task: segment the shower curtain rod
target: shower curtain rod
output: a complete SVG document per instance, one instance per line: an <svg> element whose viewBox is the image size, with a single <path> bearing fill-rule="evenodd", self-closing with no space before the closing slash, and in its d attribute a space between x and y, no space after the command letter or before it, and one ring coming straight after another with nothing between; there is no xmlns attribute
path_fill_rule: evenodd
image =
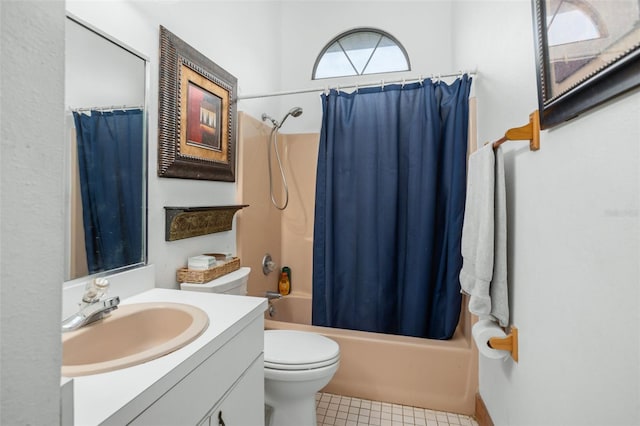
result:
<svg viewBox="0 0 640 426"><path fill-rule="evenodd" d="M89 107L69 108L70 111L77 112L89 111L94 110L99 111L120 110L143 109L145 107L141 106L114 105L112 106L99 106Z"/></svg>
<svg viewBox="0 0 640 426"><path fill-rule="evenodd" d="M328 86L321 88L303 89L277 92L258 94L253 94L236 97L234 101L271 97L289 95L318 92L325 92L331 89L341 90L344 89L356 89L364 87L381 86L383 87L389 84L404 84L424 81L426 79L435 79L437 80L448 77L458 77L467 74L473 77L477 77L477 71L470 72L462 72L446 74L440 74L424 77L421 75L417 77L398 79L386 81L383 79L373 82L359 83L355 84Z"/></svg>

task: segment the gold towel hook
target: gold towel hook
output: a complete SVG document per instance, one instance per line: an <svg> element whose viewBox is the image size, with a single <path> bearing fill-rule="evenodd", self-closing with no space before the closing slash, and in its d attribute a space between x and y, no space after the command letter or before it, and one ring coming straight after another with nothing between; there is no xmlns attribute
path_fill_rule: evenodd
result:
<svg viewBox="0 0 640 426"><path fill-rule="evenodd" d="M503 143L510 140L530 140L530 151L536 151L540 149L540 130L539 111L536 110L530 114L528 124L521 127L514 128L507 130L504 136L493 143L493 148L496 149Z"/></svg>

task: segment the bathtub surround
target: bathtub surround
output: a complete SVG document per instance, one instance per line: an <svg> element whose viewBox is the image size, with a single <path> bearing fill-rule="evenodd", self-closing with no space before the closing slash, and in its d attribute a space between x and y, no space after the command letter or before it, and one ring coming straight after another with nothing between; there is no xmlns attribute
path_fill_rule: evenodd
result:
<svg viewBox="0 0 640 426"><path fill-rule="evenodd" d="M293 293L311 295L312 266L310 262L313 244L313 207L314 209L316 163L319 139L317 134L278 134L279 142L283 148L282 152L284 169L289 181L290 198L288 208L281 212L272 206L269 194L268 167L266 160L271 128L259 120L245 113L239 112L239 131L238 202L251 205L237 214L237 240L238 254L244 266L249 266L252 270L249 281L249 295L263 295L267 291L277 291L279 274L275 272L265 276L262 271L262 259L267 252L271 254L278 270L286 265L291 266L294 279L292 286ZM277 171L274 175L273 187L283 188ZM277 160L273 159L273 167L277 168Z"/></svg>
<svg viewBox="0 0 640 426"><path fill-rule="evenodd" d="M279 275L275 271L266 276L262 271L262 260L266 253L273 253L277 271L284 263L280 254L282 245L281 228L281 214L271 203L269 192L268 170L266 161L269 142L270 128L260 121L240 111L238 118L239 127L238 134L238 171L237 175L238 191L238 202L251 206L237 213L237 251L243 265L251 268L248 289L249 295L264 296L266 291L277 291L277 287ZM277 172L274 176L274 184L277 188L282 186Z"/></svg>
<svg viewBox="0 0 640 426"><path fill-rule="evenodd" d="M312 271L310 259L312 255L316 168L319 140L319 134L281 134L285 169L290 182L291 196L288 208L278 216L269 199L267 165L264 161L270 128L248 114L241 113L239 119L239 202L252 205L238 214L238 252L243 260L243 265L252 267L248 288L249 294L264 296L265 291L277 291L278 274L263 276L261 262L265 251L271 252L278 266L285 264L292 267L294 278L293 293L282 300L272 301L277 315L295 323L287 324L284 328L308 331L311 318L311 281ZM342 365L327 389L332 392L378 400L391 400L395 403L472 414L477 383L477 351L471 340L471 316L466 310L461 313L458 329L451 341L443 342L372 333L363 333L331 328L314 328L339 343L343 354ZM283 328L282 324L267 318L268 327ZM475 133L470 132L470 144L475 145Z"/></svg>

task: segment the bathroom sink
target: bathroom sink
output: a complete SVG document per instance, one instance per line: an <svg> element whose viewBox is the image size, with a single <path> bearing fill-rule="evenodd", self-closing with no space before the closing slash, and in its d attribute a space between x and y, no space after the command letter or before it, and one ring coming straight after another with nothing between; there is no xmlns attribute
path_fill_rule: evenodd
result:
<svg viewBox="0 0 640 426"><path fill-rule="evenodd" d="M132 366L160 357L183 347L195 339L206 330L209 322L207 314L199 308L185 304L164 302L122 305L105 318L75 331L63 334L62 376L73 377L101 373Z"/></svg>

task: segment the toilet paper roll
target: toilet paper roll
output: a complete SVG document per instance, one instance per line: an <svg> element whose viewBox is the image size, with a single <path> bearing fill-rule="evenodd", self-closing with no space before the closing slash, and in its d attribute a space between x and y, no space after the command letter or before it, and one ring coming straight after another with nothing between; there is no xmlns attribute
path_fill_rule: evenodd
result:
<svg viewBox="0 0 640 426"><path fill-rule="evenodd" d="M472 335L481 355L491 359L504 359L510 355L510 352L503 350L498 350L494 349L489 346L489 340L494 337L498 337L503 338L507 336L505 332L495 322L488 320L479 320L472 328Z"/></svg>

